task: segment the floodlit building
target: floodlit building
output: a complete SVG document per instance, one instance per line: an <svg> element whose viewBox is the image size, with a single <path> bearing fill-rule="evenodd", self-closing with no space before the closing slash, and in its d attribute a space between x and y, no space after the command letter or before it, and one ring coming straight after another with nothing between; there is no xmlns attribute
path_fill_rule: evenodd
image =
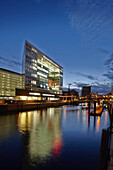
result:
<svg viewBox="0 0 113 170"><path fill-rule="evenodd" d="M63 68L35 47L27 41L25 41L25 47L23 59L22 64L23 73L22 74L18 73L8 70L0 68L0 99L4 99L31 100L59 100L61 93L62 95L63 81Z"/></svg>
<svg viewBox="0 0 113 170"><path fill-rule="evenodd" d="M23 79L24 81L24 76L25 75L18 73L8 70L1 68L0 69L0 96L15 96L16 94L16 88L20 89L24 89L25 85Z"/></svg>
<svg viewBox="0 0 113 170"><path fill-rule="evenodd" d="M27 41L25 41L25 49L23 59L23 72L25 75L25 89L38 91L39 89L40 88L54 91L55 92L58 94L62 94L63 82L63 68L55 62L42 52L39 50L37 48Z"/></svg>

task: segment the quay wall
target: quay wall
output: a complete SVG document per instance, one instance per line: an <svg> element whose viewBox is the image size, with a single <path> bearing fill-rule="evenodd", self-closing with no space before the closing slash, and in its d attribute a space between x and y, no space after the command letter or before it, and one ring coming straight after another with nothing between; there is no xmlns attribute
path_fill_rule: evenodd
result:
<svg viewBox="0 0 113 170"><path fill-rule="evenodd" d="M17 111L24 111L38 109L46 107L53 107L67 105L71 104L75 104L76 106L77 102L46 102L48 103L44 102L46 103L31 103L27 104L23 103L13 104L0 105L0 113L6 112Z"/></svg>

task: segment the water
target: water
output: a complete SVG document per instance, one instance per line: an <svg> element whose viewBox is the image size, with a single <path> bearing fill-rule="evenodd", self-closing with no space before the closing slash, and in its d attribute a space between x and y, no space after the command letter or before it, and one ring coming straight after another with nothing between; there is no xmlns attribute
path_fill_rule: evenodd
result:
<svg viewBox="0 0 113 170"><path fill-rule="evenodd" d="M98 163L100 148L102 129L104 128L108 128L110 123L108 111L104 110L101 117L92 117L88 118L88 110L81 110L81 106L62 106L64 107L50 108L36 111L21 112L18 114L14 114L0 115L0 169L7 170L11 169L12 170L23 169L27 170L30 169L46 169L51 170L55 169L59 170L60 169L93 170L98 170Z"/></svg>

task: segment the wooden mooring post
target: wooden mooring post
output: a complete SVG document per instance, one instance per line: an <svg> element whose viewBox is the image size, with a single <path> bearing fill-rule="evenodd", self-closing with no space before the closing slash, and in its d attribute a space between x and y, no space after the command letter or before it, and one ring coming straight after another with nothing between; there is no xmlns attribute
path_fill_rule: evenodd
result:
<svg viewBox="0 0 113 170"><path fill-rule="evenodd" d="M90 115L90 100L88 103L88 112Z"/></svg>
<svg viewBox="0 0 113 170"><path fill-rule="evenodd" d="M94 101L94 114L96 114L96 101Z"/></svg>
<svg viewBox="0 0 113 170"><path fill-rule="evenodd" d="M108 107L110 118L110 127L106 130L103 129L102 132L101 145L100 149L99 166L99 170L109 170L113 169L113 103L108 102L110 103L108 103Z"/></svg>

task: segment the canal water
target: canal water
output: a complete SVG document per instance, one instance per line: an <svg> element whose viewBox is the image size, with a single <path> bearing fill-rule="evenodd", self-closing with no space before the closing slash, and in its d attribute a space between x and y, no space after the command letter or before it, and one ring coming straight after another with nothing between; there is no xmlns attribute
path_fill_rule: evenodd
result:
<svg viewBox="0 0 113 170"><path fill-rule="evenodd" d="M39 169L37 170L44 169L52 170L55 169L65 169L74 170L72 169L81 170L98 170L98 164L100 149L102 129L105 128L105 129L109 127L110 121L108 112L105 108L101 117L96 117L88 116L88 110L80 108L83 106L71 106L67 105L69 106L58 107L32 111L22 112L16 114L10 114L0 115L0 169L3 170L15 170L19 169L26 170Z"/></svg>

